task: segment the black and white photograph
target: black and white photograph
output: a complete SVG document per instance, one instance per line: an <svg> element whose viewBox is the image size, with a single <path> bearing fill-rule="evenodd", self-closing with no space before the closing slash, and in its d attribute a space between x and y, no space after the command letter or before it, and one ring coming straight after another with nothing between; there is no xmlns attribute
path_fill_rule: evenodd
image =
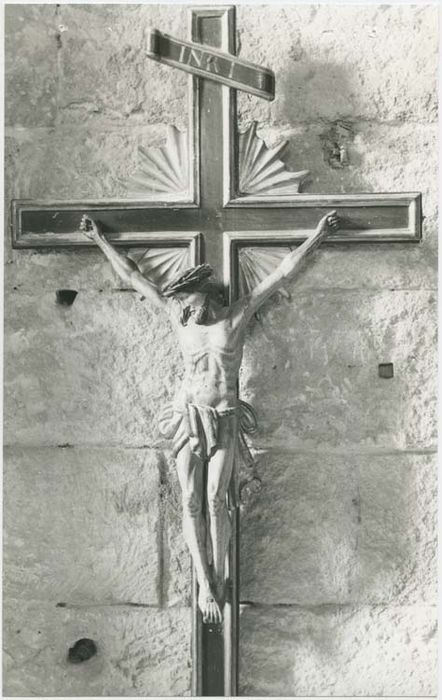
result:
<svg viewBox="0 0 442 700"><path fill-rule="evenodd" d="M241 3L6 3L4 11L3 697L351 697L416 698L437 696L437 312L439 3Z"/></svg>

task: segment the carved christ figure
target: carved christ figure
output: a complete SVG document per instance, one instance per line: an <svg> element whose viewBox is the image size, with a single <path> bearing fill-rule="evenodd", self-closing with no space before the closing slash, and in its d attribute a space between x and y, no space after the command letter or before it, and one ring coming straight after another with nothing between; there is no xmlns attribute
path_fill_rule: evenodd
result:
<svg viewBox="0 0 442 700"><path fill-rule="evenodd" d="M143 275L134 261L118 252L103 235L99 222L85 215L80 226L85 235L99 246L123 281L167 313L178 338L185 366L184 381L172 405L166 408L160 419L160 431L173 441L173 448L182 495L184 537L190 551L199 586L198 604L205 622L220 623L225 599L225 563L231 532L231 525L227 502L227 494L236 455L245 445L243 434L245 424L250 421L251 407L238 399L237 386L247 325L262 304L286 282L295 278L306 256L312 253L329 233L338 229L338 217L333 210L321 219L316 229L306 241L285 257L275 271L262 281L248 294L229 306L224 306L209 265L200 265L189 270L161 290ZM204 493L204 470L207 465L207 482ZM204 501L208 512L204 515ZM211 549L211 565L208 557Z"/></svg>

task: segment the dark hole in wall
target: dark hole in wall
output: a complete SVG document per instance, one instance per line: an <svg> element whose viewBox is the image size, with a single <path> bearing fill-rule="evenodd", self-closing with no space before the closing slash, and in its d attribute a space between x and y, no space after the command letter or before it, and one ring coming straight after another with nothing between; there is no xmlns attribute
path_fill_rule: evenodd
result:
<svg viewBox="0 0 442 700"><path fill-rule="evenodd" d="M73 646L69 648L68 655L68 660L72 663L81 663L88 660L97 653L97 648L95 643L93 640L86 638L82 638L76 642Z"/></svg>
<svg viewBox="0 0 442 700"><path fill-rule="evenodd" d="M393 363L384 363L378 365L378 371L379 377L388 379L394 377L394 368Z"/></svg>
<svg viewBox="0 0 442 700"><path fill-rule="evenodd" d="M70 306L73 304L78 293L76 290L63 289L56 291L56 303L65 306Z"/></svg>
<svg viewBox="0 0 442 700"><path fill-rule="evenodd" d="M338 119L330 124L329 128L322 133L319 137L321 142L324 158L330 167L336 169L341 169L349 166L349 146L352 142L354 138L353 124L349 121Z"/></svg>

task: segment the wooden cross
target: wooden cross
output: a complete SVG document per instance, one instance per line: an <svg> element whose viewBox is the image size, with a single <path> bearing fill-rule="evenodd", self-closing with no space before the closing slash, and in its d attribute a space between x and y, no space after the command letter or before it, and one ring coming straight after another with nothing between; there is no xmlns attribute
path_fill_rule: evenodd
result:
<svg viewBox="0 0 442 700"><path fill-rule="evenodd" d="M167 147L153 151L140 151L140 169L129 184L129 192L135 193L135 198L117 201L51 202L14 201L12 217L13 245L17 248L51 247L89 245L78 229L81 216L86 212L98 219L110 241L126 246L148 245L149 249L170 249L170 260L181 250L190 254L178 264L196 264L204 260L222 273L231 301L255 284L264 268L275 264L286 248L301 243L327 210L336 209L342 222L340 231L329 238L326 243L392 242L419 241L421 237L421 211L420 194L393 194L309 195L298 193L307 171L292 174L279 159L282 148L269 149L257 138L254 124L243 136L236 132L236 87L272 99L274 84L271 71L235 58L235 11L233 7L210 8L196 7L191 10L191 40L203 46L199 48L187 42L180 42L158 32L152 34L147 56L193 73L190 79L191 127L187 137L172 129ZM238 678L239 598L239 517L237 507L233 514L234 531L229 552L230 601L226 605L223 632L217 626L203 625L196 601L196 585L193 586L193 674L192 691L194 695L236 695Z"/></svg>

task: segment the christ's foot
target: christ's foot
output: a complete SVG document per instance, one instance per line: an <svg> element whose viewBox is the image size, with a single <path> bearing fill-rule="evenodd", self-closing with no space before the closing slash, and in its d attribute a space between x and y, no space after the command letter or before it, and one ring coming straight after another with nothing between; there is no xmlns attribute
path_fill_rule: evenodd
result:
<svg viewBox="0 0 442 700"><path fill-rule="evenodd" d="M218 624L222 623L222 612L211 590L200 587L198 599L198 604L202 614L204 623L209 623Z"/></svg>

